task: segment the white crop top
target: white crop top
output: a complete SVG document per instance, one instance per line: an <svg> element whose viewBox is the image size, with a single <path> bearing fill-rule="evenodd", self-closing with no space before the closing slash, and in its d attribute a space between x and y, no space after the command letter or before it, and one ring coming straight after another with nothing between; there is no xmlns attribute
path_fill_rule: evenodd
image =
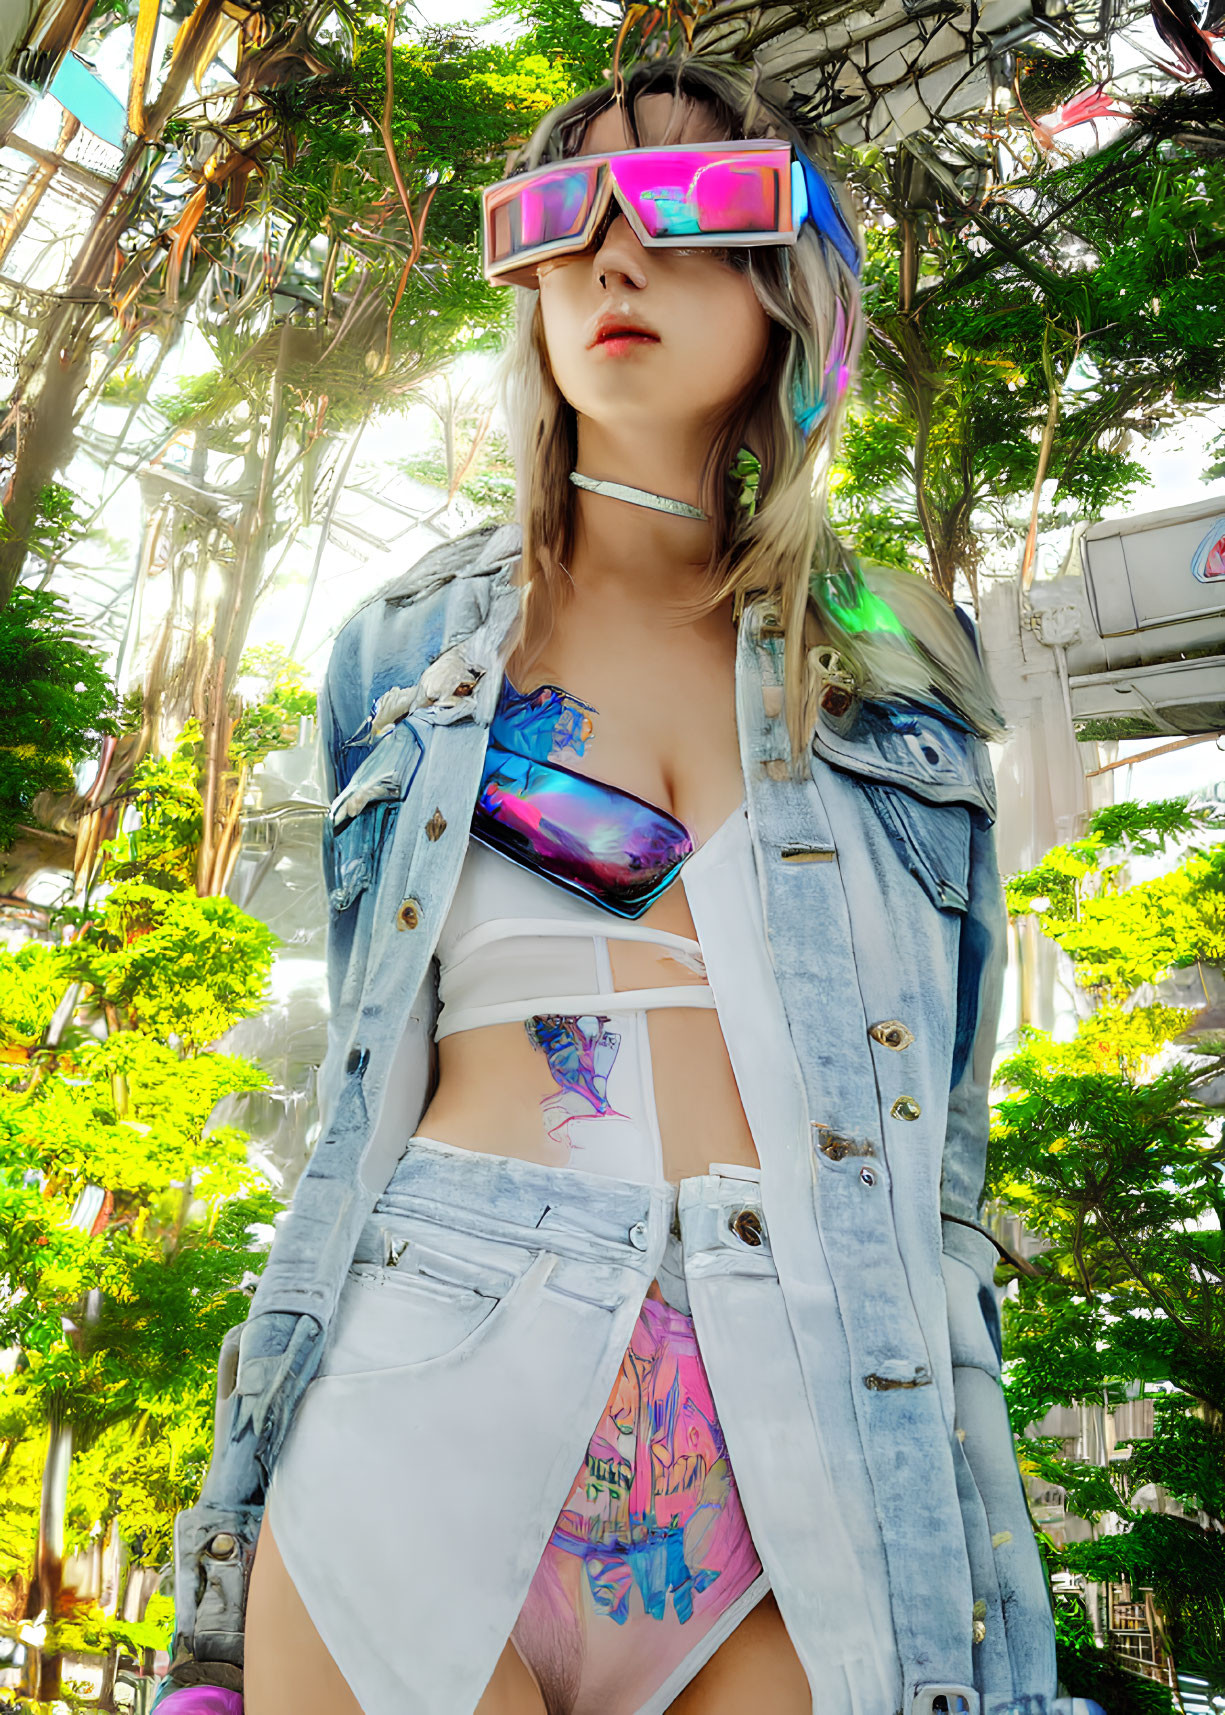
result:
<svg viewBox="0 0 1225 1715"><path fill-rule="evenodd" d="M435 1030L436 1039L487 1025L519 1022L548 1063L555 1087L541 1104L544 1129L561 1159L583 1170L654 1183L663 1179L662 1148L655 1105L647 1013L658 1008L717 1008L711 983L681 979L673 986L617 990L614 986L609 941L649 942L691 976L707 976L701 941L622 920L470 839L458 885L437 946L440 1009ZM718 921L719 909L703 893L725 889L732 876L736 892L756 898L755 872L746 811L742 805L684 862L675 885L684 885L695 923Z"/></svg>
<svg viewBox="0 0 1225 1715"><path fill-rule="evenodd" d="M608 941L635 941L653 944L689 972L705 974L700 944L696 940L620 919L471 839L457 889L438 942L440 1008L435 1037L486 1025L524 1021L538 1014L584 1013L606 1007L615 993L618 1010L674 1006L714 1007L713 994L707 984L618 991L613 988ZM680 880L701 865L701 858L744 813L741 809L685 861Z"/></svg>

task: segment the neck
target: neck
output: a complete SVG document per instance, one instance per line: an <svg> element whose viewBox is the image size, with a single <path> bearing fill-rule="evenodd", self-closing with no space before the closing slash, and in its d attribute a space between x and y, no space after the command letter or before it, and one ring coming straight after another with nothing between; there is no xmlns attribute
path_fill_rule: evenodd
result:
<svg viewBox="0 0 1225 1715"><path fill-rule="evenodd" d="M659 611L694 598L701 587L711 551L712 527L709 522L675 517L614 498L574 489L575 515L574 542L568 568L578 594L586 589ZM698 506L701 469L708 449L705 442L686 445L679 436L664 440L615 430L579 417L576 469L589 478L616 482Z"/></svg>

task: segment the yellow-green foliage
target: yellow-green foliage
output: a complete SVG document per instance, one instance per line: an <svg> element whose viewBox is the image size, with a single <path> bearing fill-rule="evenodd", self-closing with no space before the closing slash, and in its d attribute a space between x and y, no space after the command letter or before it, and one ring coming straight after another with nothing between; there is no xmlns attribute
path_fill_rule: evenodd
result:
<svg viewBox="0 0 1225 1715"><path fill-rule="evenodd" d="M1081 885L1086 877L1098 875L1101 865L1102 841L1096 837L1051 848L1034 869L1009 878L1006 889L1008 907L1015 914L1033 910L1039 913L1044 932L1051 933L1051 927L1076 920Z"/></svg>
<svg viewBox="0 0 1225 1715"><path fill-rule="evenodd" d="M1060 925L1044 922L1044 930L1072 956L1080 982L1118 997L1166 975L1171 968L1201 960L1212 962L1225 959L1225 869L1218 854L1193 853L1169 874L1082 901L1077 921Z"/></svg>
<svg viewBox="0 0 1225 1715"><path fill-rule="evenodd" d="M173 1514L194 1498L209 1454L214 1358L226 1329L245 1315L244 1277L258 1272L275 1207L263 1175L248 1161L248 1136L233 1125L208 1126L219 1100L266 1087L266 1074L241 1057L208 1051L206 1045L263 1004L274 937L225 898L200 898L193 886L202 816L196 781L196 732L189 728L172 756L143 763L129 788L138 823L109 844L91 902L65 919L78 929L74 939L0 957L0 1345L21 1354L18 1369L0 1379L0 1441L7 1442L5 1483L0 1484L0 1580L29 1577L37 1534L38 1499L50 1420L69 1423L74 1431L65 1543L71 1553L117 1521L122 1537L149 1566L168 1558ZM49 1631L48 1647L103 1649L108 1641L166 1642L166 1615L153 1613L135 1629L79 1606ZM46 1042L47 1026L65 993L76 994L75 1014L54 1044Z"/></svg>
<svg viewBox="0 0 1225 1715"><path fill-rule="evenodd" d="M1140 985L1160 980L1174 968L1199 961L1225 960L1225 847L1193 845L1170 871L1147 881L1122 885L1124 849L1148 856L1163 847L1168 839L1220 827L1213 814L1189 810L1183 800L1166 800L1153 805L1112 806L1093 817L1086 838L1050 850L1035 868L1008 880L1007 901L1013 914L1036 913L1043 933L1063 947L1073 961L1079 983L1109 999L1122 1000Z"/></svg>
<svg viewBox="0 0 1225 1715"><path fill-rule="evenodd" d="M244 708L231 736L230 753L233 761L251 765L261 760L274 750L296 745L298 722L302 717L315 715L317 705L316 693L307 688L302 667L290 658L280 645L266 645L249 649L244 653L240 666L240 679L257 681L259 694Z"/></svg>
<svg viewBox="0 0 1225 1715"><path fill-rule="evenodd" d="M1160 876L1128 886L1124 880L1127 859L1164 850L1167 841L1219 832L1217 817L1174 800L1154 805L1121 804L1096 814L1084 839L1055 850L1008 888L1014 912L1035 912L1042 930L1072 957L1078 982L1098 1004L1066 1043L1040 1031L1027 1031L998 1074L1006 1090L997 1106L989 1160L989 1190L1045 1246L1029 1272L1018 1275L1003 1307L1006 1388L1015 1429L1038 1423L1053 1405L1120 1402L1140 1389L1154 1399L1156 1431L1106 1467L1069 1458L1062 1440L1020 1441L1035 1477L1064 1491L1069 1512L1092 1523L1112 1515L1110 1532L1051 1551L1054 1564L1095 1582L1126 1582L1154 1590L1176 1660L1225 1691L1225 1482L1225 1260L1219 1119L1201 1099L1225 1070L1221 1045L1180 1046L1193 1012L1160 1004L1133 1005L1137 990L1192 962L1225 960L1225 866L1220 843L1194 843ZM1152 1509L1146 1500L1154 1483L1187 1507L1190 1516Z"/></svg>
<svg viewBox="0 0 1225 1715"><path fill-rule="evenodd" d="M102 1041L84 1041L74 1052L58 1057L56 1071L25 1087L10 1074L9 1088L0 1101L0 1151L13 1163L24 1154L59 1193L76 1195L87 1183L103 1184L116 1198L146 1199L168 1184L208 1177L208 1195L228 1196L248 1188L252 1181L242 1135L224 1127L203 1139L203 1127L221 1097L265 1088L268 1078L259 1068L236 1056L210 1054L181 1059L174 1049L139 1032L127 1030Z"/></svg>
<svg viewBox="0 0 1225 1715"><path fill-rule="evenodd" d="M12 1622L24 1617L13 1610L5 1611L4 1587L28 1571L32 1544L37 1534L41 1467L45 1449L45 1438L31 1432L33 1412L22 1397L23 1385L20 1377L9 1378L0 1394L0 1444L4 1449L0 1493L4 1497L0 1510L0 1617Z"/></svg>
<svg viewBox="0 0 1225 1715"><path fill-rule="evenodd" d="M147 758L139 765L124 797L137 819L107 844L105 878L112 886L130 879L169 890L188 889L195 883L196 851L203 827L203 811L198 785L197 747L201 744L199 723L187 722L171 755Z"/></svg>
<svg viewBox="0 0 1225 1715"><path fill-rule="evenodd" d="M139 1545L139 1559L147 1566L164 1565L171 1557L173 1516L177 1511L192 1505L197 1497L211 1453L212 1386L204 1384L194 1398L180 1397L166 1405L153 1398L137 1418L108 1427L80 1454L74 1471L66 1529L68 1551L79 1551L87 1545L97 1521L118 1509Z"/></svg>
<svg viewBox="0 0 1225 1715"><path fill-rule="evenodd" d="M174 1610L172 1597L156 1591L149 1599L144 1619L139 1622L120 1622L92 1604L74 1606L71 1617L48 1629L47 1648L82 1654L104 1653L116 1643L125 1645L129 1653L135 1654L145 1649L166 1649L170 1644L173 1630ZM84 1709L97 1708L96 1702L84 1701L80 1707Z"/></svg>
<svg viewBox="0 0 1225 1715"><path fill-rule="evenodd" d="M65 968L61 949L30 941L13 953L0 949L0 1059L11 1054L17 1058L25 1058L21 1052L41 1039L63 994L65 983Z"/></svg>
<svg viewBox="0 0 1225 1715"><path fill-rule="evenodd" d="M127 1022L155 1037L196 1048L215 1040L237 1020L260 1011L264 1003L274 937L268 929L224 897L200 897L190 890L172 892L137 881L119 883L100 906L94 934L74 947L73 968L102 999L116 1007Z"/></svg>
<svg viewBox="0 0 1225 1715"><path fill-rule="evenodd" d="M1032 1061L1045 1075L1114 1073L1134 1077L1143 1076L1152 1060L1166 1049L1171 1040L1183 1031L1193 1014L1189 1010L1157 1004L1128 1009L1109 1002L1078 1024L1074 1038L1062 1043L1046 1033L1035 1032L1026 1039Z"/></svg>

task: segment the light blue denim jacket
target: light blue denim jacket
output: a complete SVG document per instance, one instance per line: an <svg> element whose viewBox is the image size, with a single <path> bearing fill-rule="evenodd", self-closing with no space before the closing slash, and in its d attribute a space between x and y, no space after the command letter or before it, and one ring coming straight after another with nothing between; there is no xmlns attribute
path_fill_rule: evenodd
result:
<svg viewBox="0 0 1225 1715"><path fill-rule="evenodd" d="M762 1204L813 1407L828 1446L870 1487L882 1533L907 1714L1047 1714L1055 1699L1054 1641L1047 1587L1032 1535L1002 1397L993 1246L977 1227L1005 937L993 838L994 788L984 745L948 713L827 694L815 733L810 778L794 778L781 708L782 637L765 601L747 604L739 631L735 695L745 786L769 947L806 1090L811 1144L773 1178L763 1167ZM431 1083L435 945L459 875L520 591L513 583L518 533L503 527L440 547L340 631L321 698L322 733L337 793L324 854L330 889L331 1043L322 1076L324 1126L243 1324L222 1351L216 1452L199 1506L178 1519L176 1591L180 1650L202 1662L240 1663L242 1597L269 1473L296 1405L311 1378L360 1230L426 1104ZM840 1361L815 1363L812 1328L829 1340L831 1281Z"/></svg>

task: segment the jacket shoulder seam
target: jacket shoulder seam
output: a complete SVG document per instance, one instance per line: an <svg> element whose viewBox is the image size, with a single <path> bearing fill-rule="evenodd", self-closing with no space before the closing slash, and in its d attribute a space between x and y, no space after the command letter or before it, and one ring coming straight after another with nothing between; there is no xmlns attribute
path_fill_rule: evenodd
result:
<svg viewBox="0 0 1225 1715"><path fill-rule="evenodd" d="M398 574L363 600L337 629L336 638L392 601L398 606L408 606L456 580L496 570L517 554L517 532L507 525L479 525L457 538L438 543L407 570ZM499 537L504 535L506 552L491 557L489 553Z"/></svg>

